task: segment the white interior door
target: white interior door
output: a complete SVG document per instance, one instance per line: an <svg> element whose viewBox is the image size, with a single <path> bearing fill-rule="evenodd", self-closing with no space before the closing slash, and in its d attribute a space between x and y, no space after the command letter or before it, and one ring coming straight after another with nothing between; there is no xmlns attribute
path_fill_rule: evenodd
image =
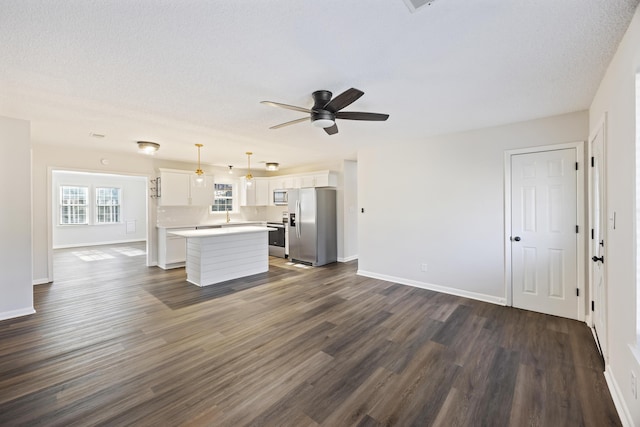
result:
<svg viewBox="0 0 640 427"><path fill-rule="evenodd" d="M576 149L570 148L555 150L511 155L511 261L513 306L525 309L574 319L578 319L577 246L577 190Z"/></svg>
<svg viewBox="0 0 640 427"><path fill-rule="evenodd" d="M602 355L606 357L607 343L607 323L606 300L605 261L606 221L604 191L604 126L600 126L597 132L590 140L590 149L592 157L590 172L590 215L591 239L590 249L591 263L590 276L591 280L592 318L592 324Z"/></svg>

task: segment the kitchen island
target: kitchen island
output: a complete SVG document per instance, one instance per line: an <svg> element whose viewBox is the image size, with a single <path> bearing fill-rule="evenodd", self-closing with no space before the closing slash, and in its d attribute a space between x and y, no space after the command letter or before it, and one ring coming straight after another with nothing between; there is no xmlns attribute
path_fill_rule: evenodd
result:
<svg viewBox="0 0 640 427"><path fill-rule="evenodd" d="M171 231L167 234L185 237L187 246L186 259L186 265L187 281L199 286L206 286L230 280L268 271L269 266L268 257L268 233L272 228L260 226L238 226L234 227L193 230Z"/></svg>

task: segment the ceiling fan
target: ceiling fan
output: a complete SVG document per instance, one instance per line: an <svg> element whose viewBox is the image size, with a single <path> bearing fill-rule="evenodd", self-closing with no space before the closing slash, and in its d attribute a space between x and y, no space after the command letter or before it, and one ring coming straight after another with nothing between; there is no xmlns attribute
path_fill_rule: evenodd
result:
<svg viewBox="0 0 640 427"><path fill-rule="evenodd" d="M270 127L270 129L276 129L310 120L317 127L324 128L325 132L330 135L338 133L338 129L335 123L336 119L358 120L369 121L386 121L390 115L386 114L363 112L340 111L354 102L365 93L355 88L350 88L332 99L332 92L325 90L319 90L312 93L314 104L311 109L300 107L269 101L261 101L262 104L298 111L311 114L310 116L283 123Z"/></svg>

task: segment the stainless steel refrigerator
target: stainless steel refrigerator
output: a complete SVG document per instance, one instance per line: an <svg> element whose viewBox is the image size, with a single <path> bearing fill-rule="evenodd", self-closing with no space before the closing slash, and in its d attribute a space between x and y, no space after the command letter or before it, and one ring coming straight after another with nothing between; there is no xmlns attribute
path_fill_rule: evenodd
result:
<svg viewBox="0 0 640 427"><path fill-rule="evenodd" d="M332 188L305 188L301 189L288 189L289 230L289 256L292 260L316 266L320 266L337 261L337 232L336 191Z"/></svg>

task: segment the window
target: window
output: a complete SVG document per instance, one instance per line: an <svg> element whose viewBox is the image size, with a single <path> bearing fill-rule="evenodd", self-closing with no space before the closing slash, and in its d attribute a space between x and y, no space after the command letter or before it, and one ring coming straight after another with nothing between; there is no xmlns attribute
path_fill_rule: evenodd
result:
<svg viewBox="0 0 640 427"><path fill-rule="evenodd" d="M104 187L98 187L96 190L96 222L100 224L120 223L120 188Z"/></svg>
<svg viewBox="0 0 640 427"><path fill-rule="evenodd" d="M60 224L88 224L87 211L88 187L70 186L61 186L60 195Z"/></svg>
<svg viewBox="0 0 640 427"><path fill-rule="evenodd" d="M233 211L233 184L216 183L214 186L214 204L212 207L212 212L218 212Z"/></svg>

